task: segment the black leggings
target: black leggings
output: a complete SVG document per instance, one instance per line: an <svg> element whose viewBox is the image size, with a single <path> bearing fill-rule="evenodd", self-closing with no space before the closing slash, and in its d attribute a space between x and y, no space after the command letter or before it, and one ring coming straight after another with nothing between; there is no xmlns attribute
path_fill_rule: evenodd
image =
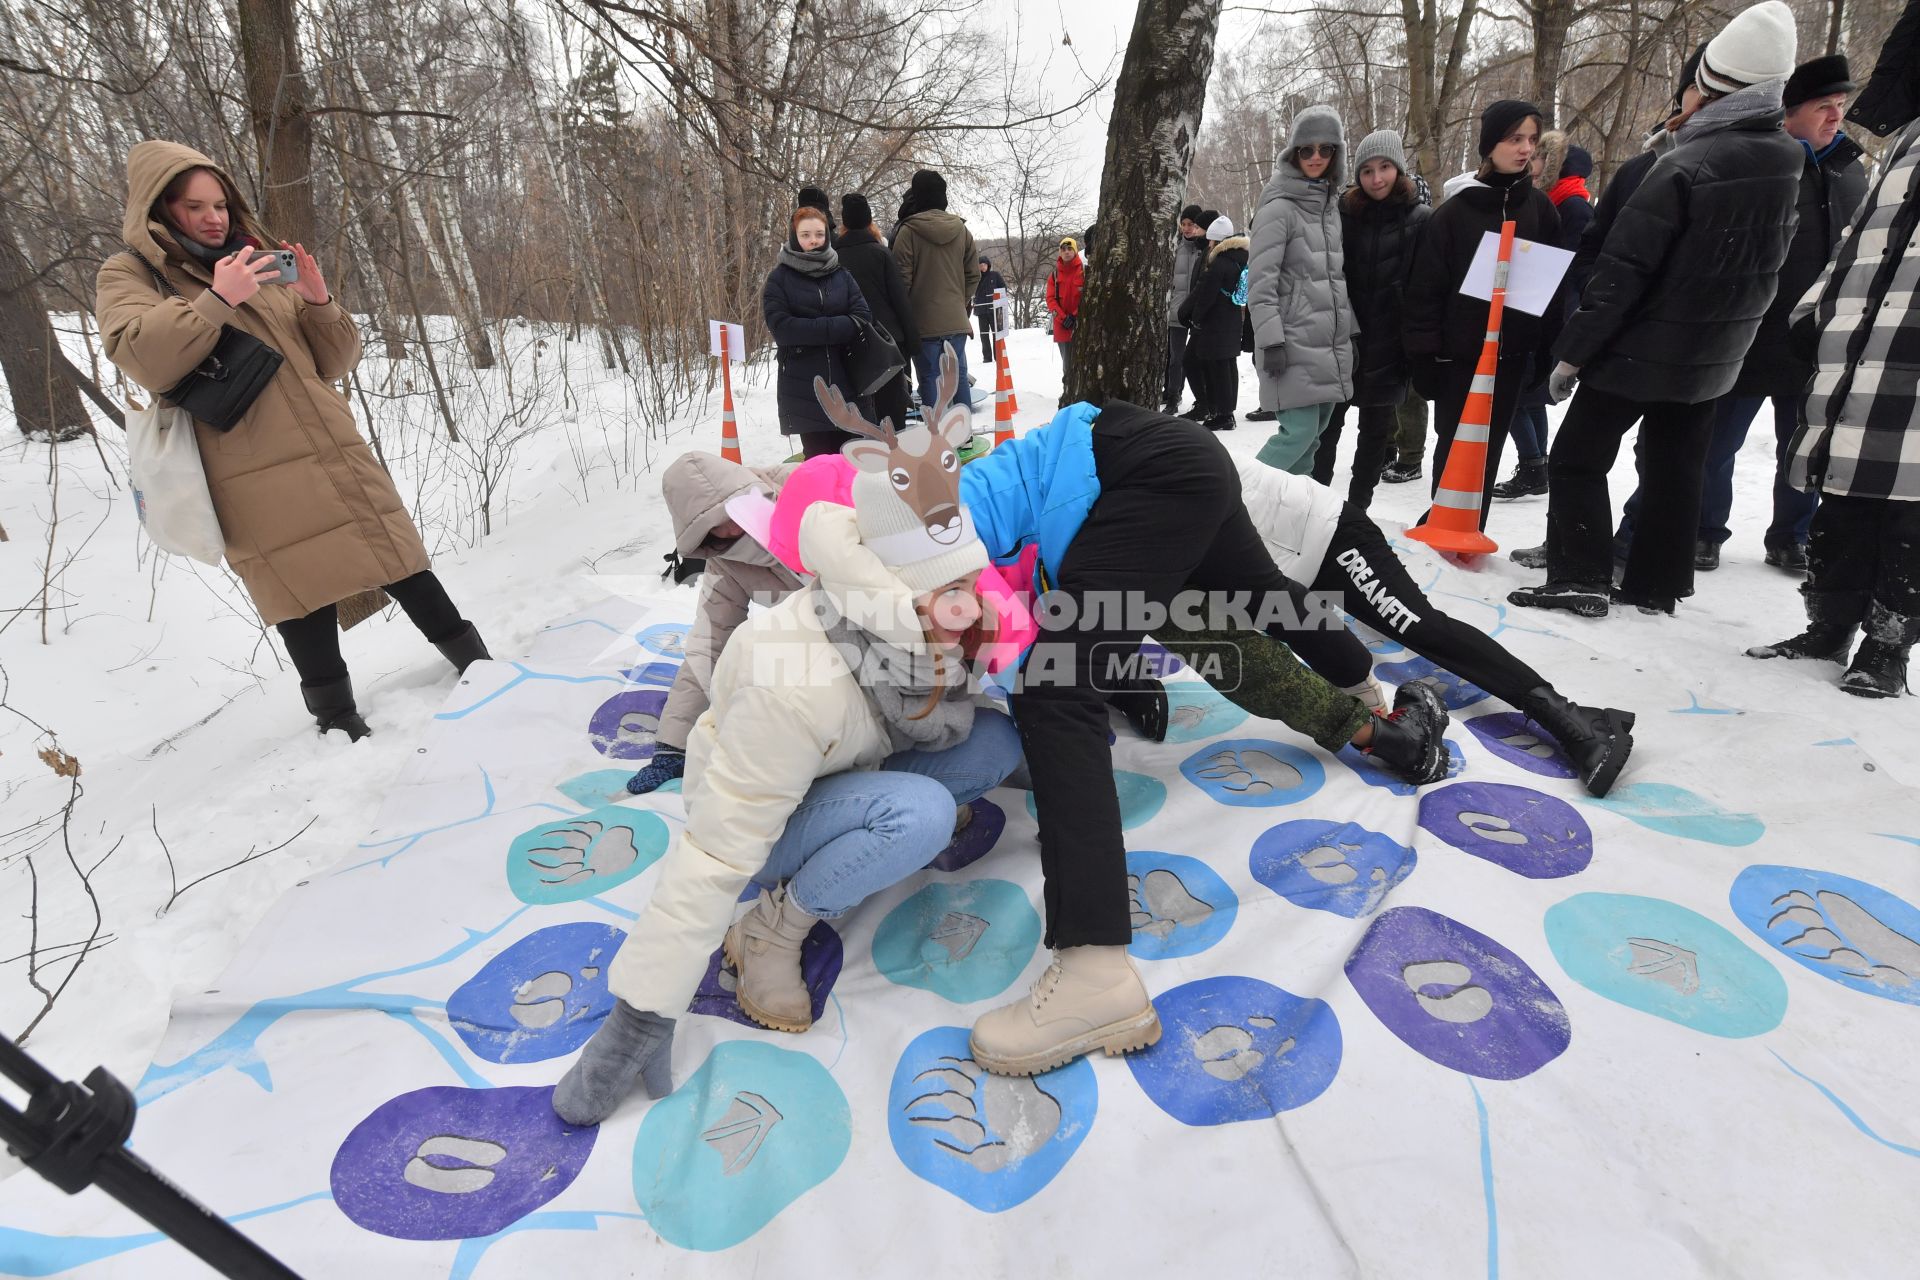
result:
<svg viewBox="0 0 1920 1280"><path fill-rule="evenodd" d="M1440 611L1416 586L1376 525L1352 502L1344 506L1325 558L1310 587L1317 592L1338 592L1346 612L1404 647L1514 706L1522 706L1525 694L1549 682L1481 631Z"/></svg>
<svg viewBox="0 0 1920 1280"><path fill-rule="evenodd" d="M1091 432L1101 493L1059 565L1052 585L1063 598L1083 607L1090 592L1113 593L1164 609L1182 589L1252 593L1254 609L1269 591L1289 594L1299 617L1307 617L1302 590L1277 570L1240 500L1239 478L1231 459L1213 433L1194 423L1110 401ZM1132 937L1121 820L1108 737L1108 658L1137 649L1145 630L1103 615L1097 625L1061 622L1044 631L1028 657L1012 706L1032 780L1038 822L1049 946L1126 945ZM1349 631L1290 631L1285 638L1322 674L1357 650L1364 671L1367 651Z"/></svg>
<svg viewBox="0 0 1920 1280"><path fill-rule="evenodd" d="M336 605L329 604L306 616L275 624L303 685L316 685L344 678L349 674L341 653ZM444 643L459 634L468 625L434 573L427 569L383 588L395 600L422 634L433 644Z"/></svg>

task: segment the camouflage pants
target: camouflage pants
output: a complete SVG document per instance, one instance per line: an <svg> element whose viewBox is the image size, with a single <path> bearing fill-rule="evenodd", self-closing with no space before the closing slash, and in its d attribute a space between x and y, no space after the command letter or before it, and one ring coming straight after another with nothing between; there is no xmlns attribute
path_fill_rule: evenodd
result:
<svg viewBox="0 0 1920 1280"><path fill-rule="evenodd" d="M1180 630L1169 627L1154 633L1152 638L1201 674L1210 674L1206 656L1229 646L1238 653L1238 671L1225 670L1223 686L1237 673L1237 687L1218 687L1218 692L1254 716L1282 722L1331 753L1347 745L1367 719L1369 709L1358 699L1345 693L1304 665L1288 645L1263 633L1244 630Z"/></svg>

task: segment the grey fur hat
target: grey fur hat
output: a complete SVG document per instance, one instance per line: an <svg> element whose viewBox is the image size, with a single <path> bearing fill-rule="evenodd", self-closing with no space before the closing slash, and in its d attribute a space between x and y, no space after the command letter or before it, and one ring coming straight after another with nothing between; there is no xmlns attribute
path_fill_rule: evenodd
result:
<svg viewBox="0 0 1920 1280"><path fill-rule="evenodd" d="M1343 125L1335 108L1327 105L1314 105L1304 109L1295 117L1291 128L1285 159L1290 164L1294 164L1294 154L1301 146L1319 143L1336 145L1338 150L1325 176L1336 190L1345 185L1348 168L1347 147Z"/></svg>
<svg viewBox="0 0 1920 1280"><path fill-rule="evenodd" d="M1396 131L1391 129L1380 129L1366 135L1353 150L1352 167L1356 174L1370 159L1385 158L1397 168L1403 176L1408 173L1402 136Z"/></svg>

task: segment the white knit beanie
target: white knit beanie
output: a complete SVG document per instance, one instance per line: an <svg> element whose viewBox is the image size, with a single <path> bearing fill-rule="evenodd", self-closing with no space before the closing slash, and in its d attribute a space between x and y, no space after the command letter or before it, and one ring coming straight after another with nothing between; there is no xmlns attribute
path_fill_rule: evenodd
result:
<svg viewBox="0 0 1920 1280"><path fill-rule="evenodd" d="M923 518L895 487L888 472L859 471L852 483L852 496L861 542L918 596L985 568L990 560L977 534L970 514L958 497L957 473L933 498L934 508ZM924 425L899 434L902 440L927 431ZM927 527L929 518L940 524L938 535ZM930 447L945 450L944 443L929 440Z"/></svg>
<svg viewBox="0 0 1920 1280"><path fill-rule="evenodd" d="M1235 232L1231 219L1225 215L1220 215L1208 227L1206 233L1206 239L1214 242L1223 241L1233 236Z"/></svg>
<svg viewBox="0 0 1920 1280"><path fill-rule="evenodd" d="M1722 31L1708 42L1695 80L1702 92L1724 95L1752 85L1787 77L1795 68L1797 56L1797 28L1793 11L1781 0L1766 0L1737 14Z"/></svg>

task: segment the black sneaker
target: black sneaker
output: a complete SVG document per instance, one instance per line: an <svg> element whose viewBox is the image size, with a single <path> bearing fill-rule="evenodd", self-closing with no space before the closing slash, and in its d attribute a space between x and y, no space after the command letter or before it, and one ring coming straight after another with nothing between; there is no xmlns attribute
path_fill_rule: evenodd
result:
<svg viewBox="0 0 1920 1280"><path fill-rule="evenodd" d="M1721 560L1719 544L1697 539L1694 554L1694 566L1697 572L1709 572L1719 569Z"/></svg>
<svg viewBox="0 0 1920 1280"><path fill-rule="evenodd" d="M1548 564L1547 548L1545 544L1532 547L1517 549L1509 553L1509 557L1512 562L1523 567L1534 569L1545 569Z"/></svg>
<svg viewBox="0 0 1920 1280"><path fill-rule="evenodd" d="M1202 422L1209 416L1204 409L1197 405L1177 415L1183 419L1195 422Z"/></svg>
<svg viewBox="0 0 1920 1280"><path fill-rule="evenodd" d="M1798 543L1780 547L1767 548L1764 559L1767 565L1779 568L1786 572L1804 577L1810 570L1806 548Z"/></svg>
<svg viewBox="0 0 1920 1280"><path fill-rule="evenodd" d="M1202 424L1209 430L1217 432L1234 430L1237 420L1234 414L1229 413L1206 419Z"/></svg>
<svg viewBox="0 0 1920 1280"><path fill-rule="evenodd" d="M1563 610L1582 617L1605 618L1609 611L1609 589L1590 584L1564 581L1550 581L1540 586L1514 590L1507 597L1509 603L1525 607Z"/></svg>
<svg viewBox="0 0 1920 1280"><path fill-rule="evenodd" d="M1257 409L1246 414L1247 420L1251 422L1267 422L1276 421L1278 416L1277 412L1263 409Z"/></svg>
<svg viewBox="0 0 1920 1280"><path fill-rule="evenodd" d="M1380 477L1381 483L1394 484L1405 483L1421 479L1423 475L1423 468L1420 462L1400 462L1396 461L1385 468Z"/></svg>
<svg viewBox="0 0 1920 1280"><path fill-rule="evenodd" d="M1629 591L1616 586L1610 593L1610 598L1614 603L1633 606L1645 615L1658 613L1673 616L1677 607L1676 598Z"/></svg>

